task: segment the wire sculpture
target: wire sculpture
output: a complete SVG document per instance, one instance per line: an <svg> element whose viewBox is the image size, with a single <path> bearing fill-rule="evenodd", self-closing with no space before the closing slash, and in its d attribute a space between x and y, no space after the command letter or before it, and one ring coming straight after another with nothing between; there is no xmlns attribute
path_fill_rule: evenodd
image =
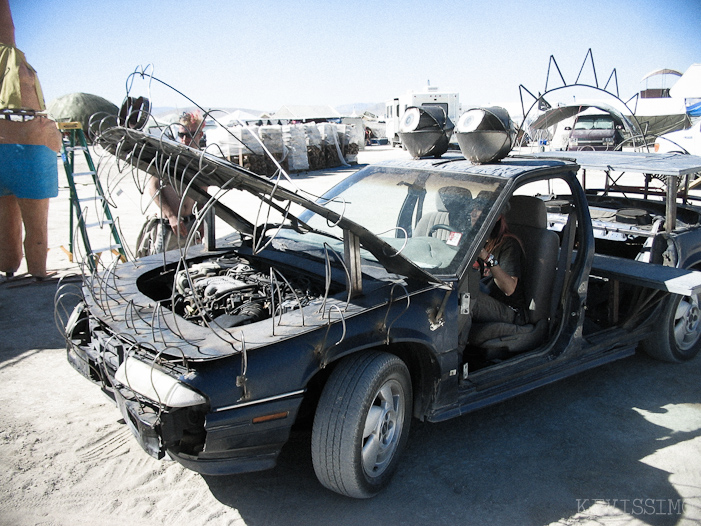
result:
<svg viewBox="0 0 701 526"><path fill-rule="evenodd" d="M603 87L599 85L598 77L592 51L590 48L587 52L574 82L570 84L566 80L554 56L550 54L544 90L536 96L522 84L519 85L519 94L523 119L519 129L525 131L528 127L528 117L535 108L544 112L552 108L545 97L557 91L569 88L578 87L590 88L613 98L625 107L629 115L634 121L634 128L630 130L631 136L627 138L625 142L631 142L634 147L649 150L650 137L645 129L640 123L636 115L638 93L626 101L620 98L616 67L612 71ZM587 64L594 78L594 84L588 83L580 80ZM550 86L551 70L554 66L553 77L556 70L562 85L554 87ZM527 104L524 100L524 94L534 100L526 110ZM522 146L527 134L521 134L518 146ZM633 99L637 100L635 107L631 109L629 104Z"/></svg>
<svg viewBox="0 0 701 526"><path fill-rule="evenodd" d="M135 70L126 80L127 98L118 118L101 116L90 123L92 147L99 159L96 166L108 204L116 209L122 186L131 180L139 195L139 210L145 218L150 207L158 206L165 188L170 188L179 196L178 217L188 216L187 198L194 200L193 218L184 237L174 233L176 250L141 259L126 245L127 261L97 257L92 266L85 263L88 254L81 254L82 286L61 284L55 298L55 322L67 339L65 328L70 317L68 305L78 299L123 327L99 343L97 360L105 371L116 367L108 363L114 348L121 348L122 362L131 355L145 353L151 365L179 362L187 369L188 358L212 359L211 341L224 342L241 355L241 372L236 381L243 390L242 400L251 396L247 384L248 352L255 338L249 335L246 325L263 317L261 304L266 306L271 326L265 341L280 339L296 328L320 329L317 347L322 366L327 365L328 351L346 339L346 317L360 311L351 305L351 289L343 299L332 278L333 266L340 266L350 283L350 272L344 258L329 245L324 243L324 284L316 290L292 271L251 266L245 258L231 255L232 251L211 252L203 243L203 233L209 231L212 211L239 231L232 239L250 238L253 257L268 249L287 221L300 233L314 230L290 212L294 199L316 201L329 226L340 226L346 220L346 202L338 199L325 200L298 187L256 134L251 134L277 169L271 177L258 175L226 160L221 149L211 146L200 149L176 141L178 124L161 125L151 115L151 87L157 83L166 86L198 108L203 117L193 135L197 137L207 119L219 125L245 148L251 149L216 119L214 110L206 110L178 90L153 76L152 66ZM260 200L253 224L220 201L231 189L239 189L243 188ZM137 286L135 277L148 274L154 281L172 280L169 294L149 299ZM405 297L407 309L410 295L404 285L402 298L395 297L396 284L388 291L387 312L382 330L389 341L391 327L406 309L387 326L387 317L394 303ZM136 79L146 80L148 97L135 97L132 91ZM335 344L327 344L330 328L340 322L341 334ZM202 253L212 257L211 268L196 262ZM149 195L149 178L157 178L158 188L154 195ZM105 379L103 388L114 389L112 379ZM148 122L156 123L147 133L140 130ZM235 291L228 297L220 291ZM332 204L341 212L326 207Z"/></svg>

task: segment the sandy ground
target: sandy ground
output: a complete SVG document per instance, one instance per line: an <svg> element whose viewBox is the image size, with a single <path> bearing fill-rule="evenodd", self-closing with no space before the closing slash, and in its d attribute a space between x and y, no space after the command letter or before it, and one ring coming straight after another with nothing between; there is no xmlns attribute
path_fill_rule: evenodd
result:
<svg viewBox="0 0 701 526"><path fill-rule="evenodd" d="M701 525L701 357L681 366L658 363L644 356L632 357L464 417L440 424L413 423L409 445L392 485L377 498L357 502L324 490L316 480L311 463L308 434L295 435L285 448L275 470L229 477L202 477L172 462L157 461L144 453L130 434L113 403L67 364L62 336L54 325L53 303L56 283L33 284L17 281L0 285L0 525L229 525L417 525L421 524L532 525ZM68 242L68 201L66 189L52 202L49 267L64 276L78 270L62 249ZM118 212L125 237L132 244L143 219L138 195L124 180L114 187L121 190ZM335 170L324 175L317 173L294 176L295 180L313 192L320 192L353 170ZM402 155L400 151L379 150L360 153L361 164L384 155Z"/></svg>

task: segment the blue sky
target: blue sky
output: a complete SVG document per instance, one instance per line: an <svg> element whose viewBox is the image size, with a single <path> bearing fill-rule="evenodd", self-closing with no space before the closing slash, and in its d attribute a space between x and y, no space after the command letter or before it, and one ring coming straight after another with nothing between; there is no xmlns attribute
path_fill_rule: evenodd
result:
<svg viewBox="0 0 701 526"><path fill-rule="evenodd" d="M448 0L317 1L223 0L196 1L164 0L10 0L18 44L39 74L47 101L76 90L100 95L119 105L126 94L125 79L137 68L151 63L155 77L171 84L205 107L238 107L272 111L284 104L329 104L333 106L364 102L381 102L412 89L422 89L429 80L431 85L458 90L462 104L499 104L519 101L519 83L533 92L543 91L550 55L554 55L566 81L573 82L590 47L601 85L616 67L621 98L628 99L640 88L640 78L651 70L666 67L684 71L693 63L701 63L700 0L514 1ZM182 105L182 100L154 87L151 97L155 106ZM137 83L133 86L143 95L146 86Z"/></svg>

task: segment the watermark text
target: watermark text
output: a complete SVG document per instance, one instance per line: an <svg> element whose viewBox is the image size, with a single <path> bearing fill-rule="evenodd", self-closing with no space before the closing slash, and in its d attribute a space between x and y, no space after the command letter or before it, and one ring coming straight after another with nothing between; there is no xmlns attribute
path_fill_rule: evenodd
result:
<svg viewBox="0 0 701 526"><path fill-rule="evenodd" d="M596 503L609 505L617 508L630 515L683 515L685 503L683 499L655 499L651 498L617 499L610 499L594 498L592 499L577 499L577 513L585 511Z"/></svg>

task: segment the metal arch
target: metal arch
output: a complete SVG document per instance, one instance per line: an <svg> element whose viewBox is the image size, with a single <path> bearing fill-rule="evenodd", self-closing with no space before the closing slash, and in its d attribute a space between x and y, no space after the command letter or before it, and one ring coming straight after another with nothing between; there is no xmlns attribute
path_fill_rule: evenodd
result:
<svg viewBox="0 0 701 526"><path fill-rule="evenodd" d="M599 87L598 77L591 48L589 48L574 83L568 84L564 77L554 56L550 55L544 91L536 96L522 84L519 85L519 94L523 116L519 129L524 130L528 116L536 105L542 104L550 106L544 98L548 95L563 89L577 87L589 88L606 94L612 97L622 104L628 111L634 122L635 129L630 130L634 140L637 136L641 137L642 145L649 150L646 131L641 125L635 113L628 104L635 97L637 111L637 94L626 101L620 98L616 68L613 69L603 88ZM595 85L579 82L585 67L589 59L594 79ZM563 84L564 85L548 89L552 64L554 65ZM534 100L526 112L524 100L524 92L531 96ZM607 89L613 78L616 94ZM522 135L518 145L522 146L525 135Z"/></svg>

